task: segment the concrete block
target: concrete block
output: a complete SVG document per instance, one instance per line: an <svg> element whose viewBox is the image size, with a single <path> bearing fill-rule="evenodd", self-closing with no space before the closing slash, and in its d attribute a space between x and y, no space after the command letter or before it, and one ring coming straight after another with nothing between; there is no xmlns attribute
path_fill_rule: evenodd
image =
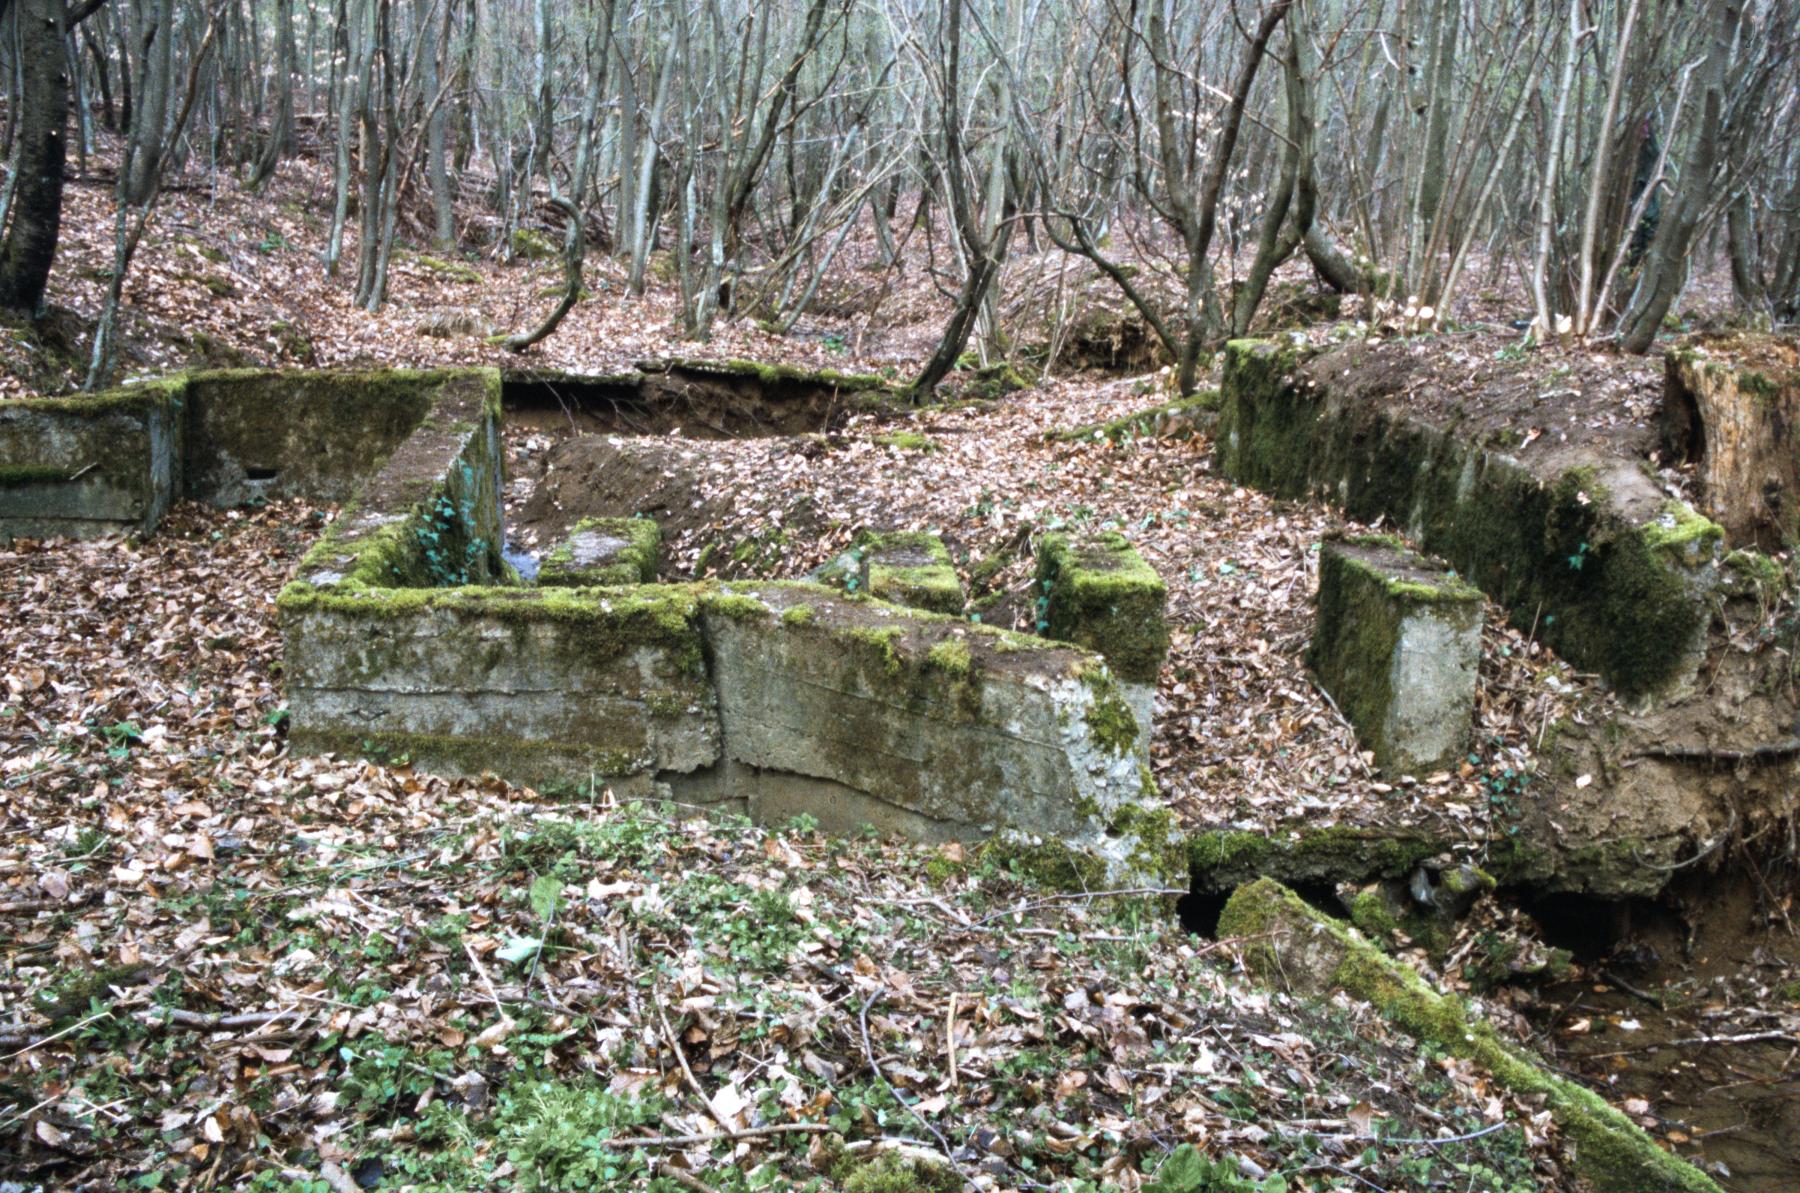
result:
<svg viewBox="0 0 1800 1193"><path fill-rule="evenodd" d="M0 403L0 541L14 537L91 537L154 530L180 488L183 383L179 378L87 397L22 400Z"/></svg>
<svg viewBox="0 0 1800 1193"><path fill-rule="evenodd" d="M1318 612L1308 663L1385 773L1418 775L1454 767L1468 750L1481 646L1483 599L1480 591L1389 537L1368 536L1325 541L1321 549Z"/></svg>
<svg viewBox="0 0 1800 1193"><path fill-rule="evenodd" d="M661 535L659 525L649 518L582 518L542 559L536 581L541 586L598 586L649 583L654 582Z"/></svg>
<svg viewBox="0 0 1800 1193"><path fill-rule="evenodd" d="M1133 710L1147 742L1152 723L1154 693L1170 642L1165 618L1166 585L1123 535L1113 532L1080 537L1058 532L1044 535L1038 545L1037 587L1040 631L1048 637L1071 642L1103 656Z"/></svg>

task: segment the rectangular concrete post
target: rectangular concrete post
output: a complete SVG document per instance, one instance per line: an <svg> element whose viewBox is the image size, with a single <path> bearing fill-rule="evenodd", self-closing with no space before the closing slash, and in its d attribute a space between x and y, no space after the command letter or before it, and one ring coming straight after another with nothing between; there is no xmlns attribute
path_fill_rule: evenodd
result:
<svg viewBox="0 0 1800 1193"><path fill-rule="evenodd" d="M1318 614L1308 663L1385 773L1421 775L1456 766L1468 748L1480 657L1483 601L1481 592L1388 536L1367 536L1326 541L1321 548Z"/></svg>

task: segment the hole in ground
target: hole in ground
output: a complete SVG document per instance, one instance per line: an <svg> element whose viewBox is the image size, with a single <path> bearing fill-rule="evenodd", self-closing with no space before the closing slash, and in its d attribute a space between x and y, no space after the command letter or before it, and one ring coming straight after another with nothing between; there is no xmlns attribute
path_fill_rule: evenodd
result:
<svg viewBox="0 0 1800 1193"><path fill-rule="evenodd" d="M1207 939L1217 939L1218 924L1225 905L1233 892L1194 887L1177 900L1176 909L1179 921L1184 930ZM1345 918L1344 910L1332 884L1319 882L1298 882L1286 884L1308 904L1323 913L1339 919Z"/></svg>
<svg viewBox="0 0 1800 1193"><path fill-rule="evenodd" d="M1520 908L1535 921L1546 944L1568 950L1577 963L1592 965L1612 957L1639 935L1679 921L1674 912L1658 903L1644 898L1617 900L1564 892L1521 898Z"/></svg>
<svg viewBox="0 0 1800 1193"><path fill-rule="evenodd" d="M274 482L280 474L280 469L250 467L245 469L246 480L250 482L263 483Z"/></svg>

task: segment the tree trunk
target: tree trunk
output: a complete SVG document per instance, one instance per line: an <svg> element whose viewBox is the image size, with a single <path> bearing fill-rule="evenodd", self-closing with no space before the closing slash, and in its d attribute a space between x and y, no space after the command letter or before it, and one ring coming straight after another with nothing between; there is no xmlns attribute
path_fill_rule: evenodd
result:
<svg viewBox="0 0 1800 1193"><path fill-rule="evenodd" d="M63 0L17 0L23 88L15 167L17 183L4 238L0 243L0 307L34 317L41 311L58 242L67 147L68 85L63 48Z"/></svg>
<svg viewBox="0 0 1800 1193"><path fill-rule="evenodd" d="M1732 543L1752 543L1765 550L1789 549L1800 541L1800 351L1791 339L1767 336L1743 336L1730 343L1729 351L1672 351L1666 356L1665 439L1675 456L1696 464L1702 503L1707 513L1725 529Z"/></svg>
<svg viewBox="0 0 1800 1193"><path fill-rule="evenodd" d="M1693 236L1712 194L1714 169L1719 157L1727 68L1741 5L1739 0L1716 0L1713 12L1718 21L1701 72L1701 120L1682 170L1680 188L1672 208L1659 223L1646 255L1643 272L1620 326L1621 344L1628 352L1647 352L1685 282Z"/></svg>

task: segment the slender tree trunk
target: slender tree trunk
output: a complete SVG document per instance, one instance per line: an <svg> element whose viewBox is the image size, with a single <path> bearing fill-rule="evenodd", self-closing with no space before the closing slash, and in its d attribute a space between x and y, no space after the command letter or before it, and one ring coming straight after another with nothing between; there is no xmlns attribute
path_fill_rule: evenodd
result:
<svg viewBox="0 0 1800 1193"><path fill-rule="evenodd" d="M1644 268L1620 326L1621 344L1628 352L1647 352L1685 282L1693 237L1712 192L1714 169L1718 161L1725 100L1724 91L1732 44L1741 6L1739 0L1715 0L1711 12L1717 21L1701 72L1701 119L1683 166L1679 189L1672 207L1662 218L1646 255Z"/></svg>
<svg viewBox="0 0 1800 1193"><path fill-rule="evenodd" d="M68 84L63 51L63 0L17 0L21 54L21 107L15 166L17 186L8 214L4 240L0 242L0 307L35 318L42 311L48 279L58 245L67 148Z"/></svg>

